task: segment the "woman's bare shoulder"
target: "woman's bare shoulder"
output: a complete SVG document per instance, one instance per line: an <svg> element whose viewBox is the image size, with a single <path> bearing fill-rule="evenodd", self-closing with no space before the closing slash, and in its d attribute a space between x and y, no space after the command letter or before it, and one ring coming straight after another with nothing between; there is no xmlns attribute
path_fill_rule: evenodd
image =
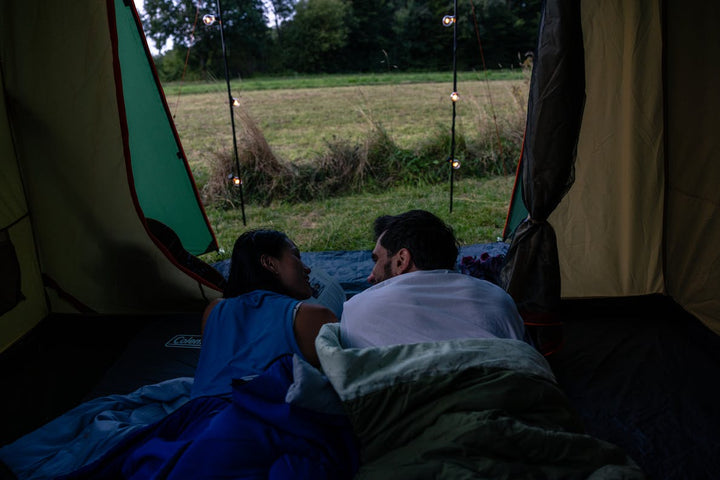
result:
<svg viewBox="0 0 720 480"><path fill-rule="evenodd" d="M224 298L216 298L209 303L205 309L202 316L201 325L201 333L204 333L205 326L210 313L216 305L217 306Z"/></svg>

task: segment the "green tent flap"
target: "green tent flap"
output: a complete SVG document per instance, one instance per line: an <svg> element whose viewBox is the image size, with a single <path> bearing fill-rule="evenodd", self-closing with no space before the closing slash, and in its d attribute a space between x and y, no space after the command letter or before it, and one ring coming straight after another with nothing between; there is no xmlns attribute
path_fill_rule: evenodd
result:
<svg viewBox="0 0 720 480"><path fill-rule="evenodd" d="M522 184L522 173L520 169L518 169L509 207L505 226L503 232L503 240L508 240L512 235L520 224L528 217L528 211L526 206L522 197L522 190L520 187Z"/></svg>
<svg viewBox="0 0 720 480"><path fill-rule="evenodd" d="M217 250L217 244L203 211L191 174L160 85L151 63L137 15L131 2L115 0L115 8L117 31L117 44L134 186L137 199L145 217L154 219L168 226L178 235L185 250L195 255Z"/></svg>
<svg viewBox="0 0 720 480"><path fill-rule="evenodd" d="M220 274L194 256L218 248L160 87L133 3L114 0L99 2L32 2L4 0L0 20L0 275L5 294L0 304L0 351L7 349L45 319L57 314L139 315L202 311L208 300L221 294Z"/></svg>

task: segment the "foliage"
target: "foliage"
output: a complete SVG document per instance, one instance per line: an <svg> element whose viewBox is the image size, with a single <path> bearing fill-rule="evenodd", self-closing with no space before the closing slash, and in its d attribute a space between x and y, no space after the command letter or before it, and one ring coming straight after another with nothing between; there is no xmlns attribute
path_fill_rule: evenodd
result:
<svg viewBox="0 0 720 480"><path fill-rule="evenodd" d="M391 27L394 33L394 39L384 48L388 48L398 68L403 69L439 70L452 68L452 29L443 28L440 21L446 14L452 14L452 10L448 8L449 2L427 1L410 0L396 9Z"/></svg>
<svg viewBox="0 0 720 480"><path fill-rule="evenodd" d="M244 112L238 115L243 133L238 142L238 161L243 180L243 192L229 182L235 169L235 157L229 152L216 154L209 179L203 189L203 203L228 208L237 208L243 194L245 202L268 205L275 201L298 203L364 192L381 192L400 186L424 186L441 184L449 178L450 164L446 161L450 137L444 130L438 132L415 151L399 147L380 124L374 124L367 138L361 143L354 143L346 139L337 139L327 142L327 150L316 162L298 166L284 161L276 156L255 121ZM496 152L493 145L474 144L474 152L461 136L456 142L456 158L469 159L458 176L480 178L507 174L514 171L520 147L505 139L506 149L503 155Z"/></svg>
<svg viewBox="0 0 720 480"><path fill-rule="evenodd" d="M490 68L505 68L516 66L524 60L526 53L534 51L540 18L542 0L526 0L521 2L497 0L479 0L477 7L473 4L464 24L468 26L473 26L473 36L476 40L474 47L470 48L470 42L462 42L458 49L458 57L464 59L473 59L476 66L482 66L481 49L484 59L485 67ZM469 68L468 64L463 62L459 68ZM463 38L469 38L467 27Z"/></svg>
<svg viewBox="0 0 720 480"><path fill-rule="evenodd" d="M226 46L231 78L273 73L425 71L450 68L452 64L453 28L442 28L441 18L452 13L452 3L444 0L283 0L226 0L222 3ZM542 0L471 0L458 2L456 63L459 70L507 68L516 68L535 47ZM219 78L224 75L221 43L217 26L207 27L197 19L207 13L215 13L215 2L207 0L145 0L146 13L142 20L147 35L159 45L172 38L175 47L162 55L174 57L172 61L157 60L164 65L160 72L162 81L179 78L182 70L178 59L186 57L189 48L188 75L195 78ZM264 13L264 2L273 14L274 23L270 24Z"/></svg>
<svg viewBox="0 0 720 480"><path fill-rule="evenodd" d="M221 38L220 22L217 21L211 25L205 25L201 19L207 14L218 15L216 1L206 0L144 0L145 13L142 17L143 27L147 36L158 45L164 45L168 39L172 39L175 45L170 53L177 58L181 56L185 58L189 48L188 64L190 71L206 79L225 77L225 65L222 46L224 38L227 53L228 73L230 78L248 76L260 71L267 70L262 60L267 52L269 38L262 0L225 0L222 5L223 34ZM161 76L161 80L179 77L178 72L170 72L165 69L159 73L169 76ZM179 66L178 61L172 64Z"/></svg>
<svg viewBox="0 0 720 480"><path fill-rule="evenodd" d="M337 64L337 58L347 45L349 28L347 22L349 6L346 0L300 0L296 6L294 18L285 23L283 30L284 62L286 68L296 71L313 72L332 72Z"/></svg>
<svg viewBox="0 0 720 480"><path fill-rule="evenodd" d="M274 27L276 31L280 30L281 24L292 17L294 13L297 0L267 0L266 4L270 11L273 21Z"/></svg>

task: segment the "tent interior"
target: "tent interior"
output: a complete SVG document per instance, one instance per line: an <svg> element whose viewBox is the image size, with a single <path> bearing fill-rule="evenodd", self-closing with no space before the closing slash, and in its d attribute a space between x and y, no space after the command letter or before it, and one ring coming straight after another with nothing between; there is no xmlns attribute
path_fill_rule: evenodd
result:
<svg viewBox="0 0 720 480"><path fill-rule="evenodd" d="M527 133L504 243L463 247L463 255L527 255L540 273L514 272L515 299L529 310L545 307L530 297L545 288L535 280L558 270L559 302L552 305L552 321L536 331L561 341L547 358L557 379L590 434L622 447L650 478L720 478L720 389L714 379L720 365L720 188L720 137L714 132L718 126L720 64L712 58L720 41L720 4L698 0L589 1L547 0L535 62ZM197 360L200 313L207 302L221 295L222 273L196 258L217 246L176 133L132 1L52 3L6 0L0 16L0 362L0 447L10 444L84 402L178 377L192 377ZM348 296L363 290L370 263L368 251L304 253L304 261L339 284ZM582 84L571 95L540 78L561 78L569 60L564 54L568 37L553 35L554 29L565 28L574 20L580 44ZM542 230L544 250L517 233L524 228ZM548 182L543 181L559 156L571 160ZM556 115L580 105L575 136L572 116Z"/></svg>

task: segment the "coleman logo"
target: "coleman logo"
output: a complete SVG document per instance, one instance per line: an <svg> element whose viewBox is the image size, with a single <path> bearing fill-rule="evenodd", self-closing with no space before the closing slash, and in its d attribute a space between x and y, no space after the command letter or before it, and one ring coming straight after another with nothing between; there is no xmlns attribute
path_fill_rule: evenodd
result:
<svg viewBox="0 0 720 480"><path fill-rule="evenodd" d="M185 334L178 334L169 340L165 345L165 347L186 348L192 348L201 349L201 335Z"/></svg>

